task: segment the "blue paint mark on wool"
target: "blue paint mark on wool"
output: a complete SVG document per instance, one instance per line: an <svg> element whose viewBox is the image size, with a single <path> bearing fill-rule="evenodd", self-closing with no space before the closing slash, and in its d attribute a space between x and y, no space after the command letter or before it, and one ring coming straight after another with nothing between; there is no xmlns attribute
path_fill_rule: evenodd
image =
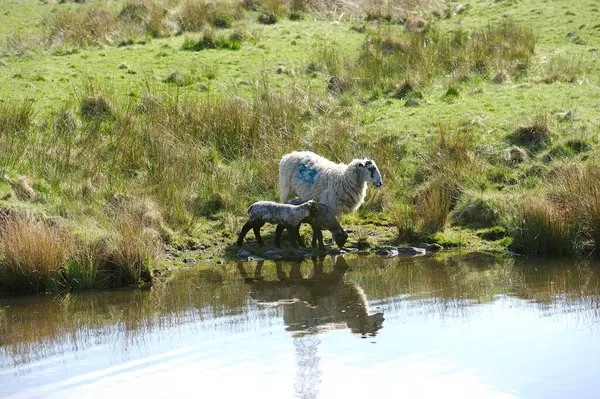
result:
<svg viewBox="0 0 600 399"><path fill-rule="evenodd" d="M318 170L301 163L299 166L298 172L298 176L299 180L305 183L310 185L314 184L317 173L318 175Z"/></svg>

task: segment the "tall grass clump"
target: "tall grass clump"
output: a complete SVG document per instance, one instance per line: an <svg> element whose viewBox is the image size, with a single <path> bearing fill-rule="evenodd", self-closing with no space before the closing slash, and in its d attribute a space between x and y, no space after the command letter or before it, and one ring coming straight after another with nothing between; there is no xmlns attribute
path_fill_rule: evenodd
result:
<svg viewBox="0 0 600 399"><path fill-rule="evenodd" d="M21 101L8 100L4 101L0 101L0 140L2 140L2 149L0 152L0 164L4 167L12 167L25 160L23 156L36 141L36 136L31 133L33 123L34 113L34 106L32 101L26 100Z"/></svg>
<svg viewBox="0 0 600 399"><path fill-rule="evenodd" d="M176 17L176 21L181 32L198 32L207 26L211 26L215 28L230 28L234 21L241 19L243 15L243 10L240 6L232 2L216 2L200 0L184 0L180 6Z"/></svg>
<svg viewBox="0 0 600 399"><path fill-rule="evenodd" d="M27 292L44 292L61 286L65 282L58 270L64 265L68 251L68 246L64 237L57 228L46 223L19 216L4 216L1 221L2 225L0 229L0 241L3 256L0 262L0 289Z"/></svg>
<svg viewBox="0 0 600 399"><path fill-rule="evenodd" d="M561 168L554 175L550 183L551 194L560 207L569 211L571 215L571 219L577 223L585 239L590 241L597 250L600 246L600 187L598 183L600 178L600 167L594 163L590 163L585 165L568 165Z"/></svg>
<svg viewBox="0 0 600 399"><path fill-rule="evenodd" d="M182 50L193 51L199 51L207 49L215 49L238 50L241 48L241 43L244 37L238 33L233 33L228 35L222 34L216 34L211 30L205 30L202 35L197 41L189 38L184 39L182 46Z"/></svg>
<svg viewBox="0 0 600 399"><path fill-rule="evenodd" d="M485 75L496 70L504 70L516 75L526 72L530 66L535 47L535 37L531 31L511 23L504 23L499 25L492 25L469 33L461 29L444 33L434 28L402 33L387 29L381 29L370 35L364 43L356 63L352 70L352 75L360 81L364 87L378 87L389 91L398 81L402 82L409 78L425 84L437 76L451 75L466 76L476 73Z"/></svg>
<svg viewBox="0 0 600 399"><path fill-rule="evenodd" d="M454 225L464 226L477 229L495 226L500 220L500 213L498 204L494 199L480 193L474 193L469 191L463 194L459 199L451 214L451 219Z"/></svg>
<svg viewBox="0 0 600 399"><path fill-rule="evenodd" d="M472 178L476 171L477 161L473 149L475 136L469 130L450 132L440 125L436 138L426 153L421 154L415 178L420 185L415 193L415 202L417 213L421 217L423 225L426 230L435 231L443 229L446 225L448 217L464 189L464 185Z"/></svg>
<svg viewBox="0 0 600 399"><path fill-rule="evenodd" d="M167 10L157 1L153 0L128 0L116 17L119 27L119 32L121 36L129 37L134 36L147 36L155 38L169 36L171 33L171 27L165 18L167 14Z"/></svg>
<svg viewBox="0 0 600 399"><path fill-rule="evenodd" d="M131 216L125 214L120 216L113 233L106 246L100 272L108 286L123 286L151 281L150 269L162 251L159 234L154 230L145 227Z"/></svg>
<svg viewBox="0 0 600 399"><path fill-rule="evenodd" d="M557 54L550 57L543 66L542 70L543 76L543 82L549 84L556 82L573 83L577 83L583 80L590 70L590 66L587 60L581 57L573 57L566 54Z"/></svg>
<svg viewBox="0 0 600 399"><path fill-rule="evenodd" d="M82 238L75 241L69 255L65 268L67 280L70 288L76 290L97 288L102 287L105 281L101 276L101 272L106 252L106 242L100 239L92 240Z"/></svg>
<svg viewBox="0 0 600 399"><path fill-rule="evenodd" d="M94 45L111 42L112 36L116 28L116 19L112 12L106 7L99 5L91 5L83 11L62 10L52 17L48 22L49 38L50 42L58 44L67 43L71 43L79 45Z"/></svg>
<svg viewBox="0 0 600 399"><path fill-rule="evenodd" d="M518 201L514 209L510 210L504 220L512 240L512 249L519 253L538 255L569 255L577 253L582 247L580 232L577 224L569 213L552 202L542 198L534 197L527 197Z"/></svg>
<svg viewBox="0 0 600 399"><path fill-rule="evenodd" d="M525 147L532 152L536 152L545 147L552 141L551 119L547 112L539 112L532 122L520 126L511 134L507 137L511 144L517 145Z"/></svg>
<svg viewBox="0 0 600 399"><path fill-rule="evenodd" d="M0 101L0 133L4 139L5 139L13 135L22 134L26 132L32 124L34 113L33 102L29 100L15 101L8 100L6 101Z"/></svg>

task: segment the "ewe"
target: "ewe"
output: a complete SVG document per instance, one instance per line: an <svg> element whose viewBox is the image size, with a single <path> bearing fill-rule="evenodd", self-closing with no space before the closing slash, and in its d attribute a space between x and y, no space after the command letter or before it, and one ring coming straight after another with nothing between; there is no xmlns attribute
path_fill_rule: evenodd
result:
<svg viewBox="0 0 600 399"><path fill-rule="evenodd" d="M369 182L379 188L383 183L381 175L374 161L367 159L356 159L347 164L337 164L309 151L293 152L282 157L279 169L279 184L281 201L285 202L295 195L303 199L313 199L328 206L333 215L339 219L342 214L353 212L357 210L363 202L366 194L367 185Z"/></svg>

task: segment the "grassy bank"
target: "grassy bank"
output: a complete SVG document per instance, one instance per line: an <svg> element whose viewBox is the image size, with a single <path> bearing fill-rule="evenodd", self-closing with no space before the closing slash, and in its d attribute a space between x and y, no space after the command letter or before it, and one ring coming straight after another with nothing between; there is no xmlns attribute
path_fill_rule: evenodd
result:
<svg viewBox="0 0 600 399"><path fill-rule="evenodd" d="M375 159L385 180L383 189L370 188L366 201L357 214L347 216L342 224L354 230L349 244L375 247L427 241L450 247L509 249L520 253L576 255L600 246L600 198L594 184L599 174L598 101L600 29L594 21L600 13L595 2L487 1L464 3L436 1L349 2L341 9L310 1L215 2L142 0L101 2L6 2L0 8L9 21L0 30L0 140L0 207L2 211L0 289L39 291L117 286L149 281L152 270L183 251L193 251L193 257L218 259L234 255L231 245L244 220L246 207L255 200L277 200L277 164L283 153L306 148L344 163L363 155Z"/></svg>

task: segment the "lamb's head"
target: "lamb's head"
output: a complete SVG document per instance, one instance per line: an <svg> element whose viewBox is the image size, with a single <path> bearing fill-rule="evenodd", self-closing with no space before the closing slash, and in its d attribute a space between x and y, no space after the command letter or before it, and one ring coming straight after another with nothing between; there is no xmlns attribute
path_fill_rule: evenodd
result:
<svg viewBox="0 0 600 399"><path fill-rule="evenodd" d="M318 216L318 210L319 210L318 206L318 202L314 200L311 200L307 201L301 205L299 205L303 207L309 212L309 216L314 218Z"/></svg>
<svg viewBox="0 0 600 399"><path fill-rule="evenodd" d="M374 186L379 187L383 185L382 178L380 172L375 163L375 161L368 159L364 159L362 160L358 160L358 169L360 174L364 181L372 183Z"/></svg>

